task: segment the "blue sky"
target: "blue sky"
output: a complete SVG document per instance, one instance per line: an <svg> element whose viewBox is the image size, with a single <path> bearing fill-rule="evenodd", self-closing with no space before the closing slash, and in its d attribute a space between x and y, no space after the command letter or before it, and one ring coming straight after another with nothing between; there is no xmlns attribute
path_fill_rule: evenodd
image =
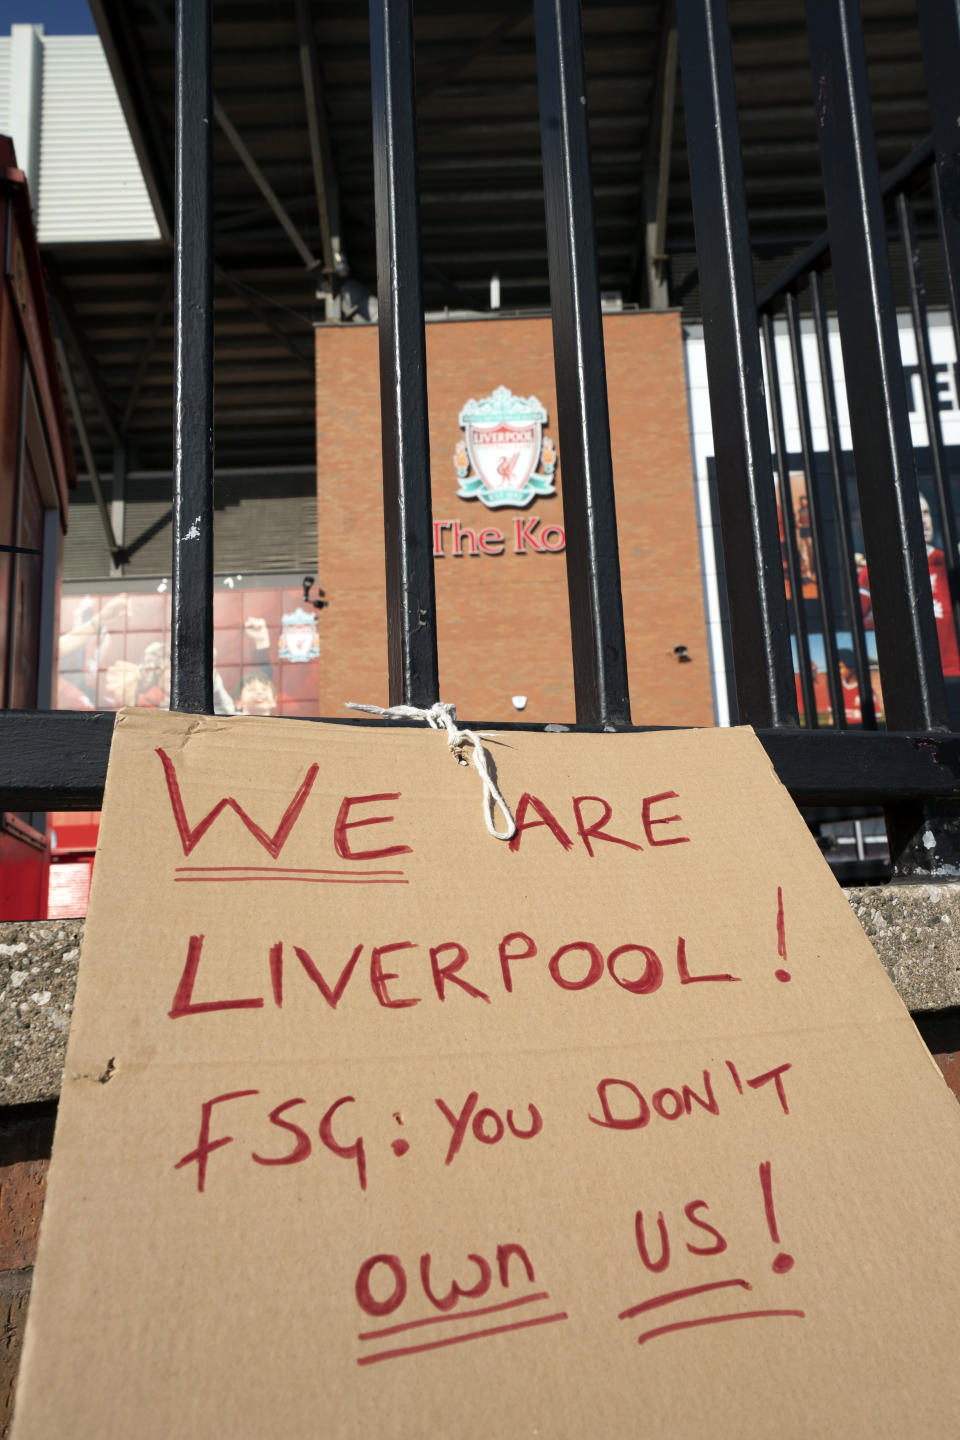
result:
<svg viewBox="0 0 960 1440"><path fill-rule="evenodd" d="M10 25L16 23L42 24L47 34L91 34L96 32L86 0L5 0L0 6L0 33L8 34Z"/></svg>

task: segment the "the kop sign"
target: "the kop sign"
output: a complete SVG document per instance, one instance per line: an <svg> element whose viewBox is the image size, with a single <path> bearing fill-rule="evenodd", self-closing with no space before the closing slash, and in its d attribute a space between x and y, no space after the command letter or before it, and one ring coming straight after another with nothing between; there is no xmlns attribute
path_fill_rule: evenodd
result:
<svg viewBox="0 0 960 1440"><path fill-rule="evenodd" d="M459 423L465 433L455 446L453 458L459 484L457 496L463 500L478 501L492 511L504 507L527 508L535 497L555 497L556 450L552 439L542 431L548 415L538 398L516 396L506 387L500 386L483 400L470 399L460 412ZM435 558L504 554L509 540L515 553L555 553L565 550L565 530L558 524L542 525L540 515L514 516L510 533L496 526L466 528L458 519L433 521L433 552Z"/></svg>

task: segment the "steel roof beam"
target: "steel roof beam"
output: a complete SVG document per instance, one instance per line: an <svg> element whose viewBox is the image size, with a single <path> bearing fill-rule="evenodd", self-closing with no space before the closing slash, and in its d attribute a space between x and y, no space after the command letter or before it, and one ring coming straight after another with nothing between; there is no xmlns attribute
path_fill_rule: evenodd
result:
<svg viewBox="0 0 960 1440"><path fill-rule="evenodd" d="M314 370L314 360L312 355L306 355L292 337L276 323L247 286L224 270L221 264L215 264L214 269L215 278L227 286L247 307L270 332L277 337L304 368L313 376Z"/></svg>
<svg viewBox="0 0 960 1440"><path fill-rule="evenodd" d="M346 271L342 248L339 191L331 150L319 59L310 0L295 0L297 17L299 52L307 114L308 132L320 229L324 271L332 276Z"/></svg>
<svg viewBox="0 0 960 1440"><path fill-rule="evenodd" d="M151 92L137 39L133 36L128 4L123 0L89 0L91 13L103 47L162 237L168 242L172 237L172 175L158 113L150 98Z"/></svg>
<svg viewBox="0 0 960 1440"><path fill-rule="evenodd" d="M67 296L60 276L47 257L45 261L48 295L56 329L65 345L72 351L78 362L81 374L113 444L120 443L123 427L116 414L82 330L80 323Z"/></svg>
<svg viewBox="0 0 960 1440"><path fill-rule="evenodd" d="M173 288L172 276L168 276L165 280L160 300L156 309L148 337L143 349L139 365L131 387L121 421L121 428L126 432L137 403L152 358L155 350L158 338L172 298Z"/></svg>
<svg viewBox="0 0 960 1440"><path fill-rule="evenodd" d="M219 101L214 96L213 105L213 114L222 131L263 196L269 207L308 269L317 268L321 263L312 253L292 219L273 189L261 168L252 155L236 128L230 120Z"/></svg>
<svg viewBox="0 0 960 1440"><path fill-rule="evenodd" d="M123 552L117 542L110 513L105 500L99 473L94 457L85 421L77 393L69 360L63 340L59 336L54 341L65 390L87 468L87 472L100 517L112 564L118 566L123 562Z"/></svg>
<svg viewBox="0 0 960 1440"><path fill-rule="evenodd" d="M678 46L674 0L664 0L661 13L661 23L654 96L643 171L643 246L647 303L652 310L668 309L670 299L665 267L668 256L666 252L666 235L678 62Z"/></svg>
<svg viewBox="0 0 960 1440"><path fill-rule="evenodd" d="M423 84L417 87L417 107L421 105L436 93L444 89L477 58L495 49L502 38L532 15L530 0L522 0L511 13L487 34L465 49L456 48L454 61L428 75Z"/></svg>

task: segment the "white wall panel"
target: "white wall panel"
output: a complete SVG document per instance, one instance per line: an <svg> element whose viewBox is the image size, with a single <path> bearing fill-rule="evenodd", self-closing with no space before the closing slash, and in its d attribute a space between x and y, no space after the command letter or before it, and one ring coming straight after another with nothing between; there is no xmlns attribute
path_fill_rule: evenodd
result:
<svg viewBox="0 0 960 1440"><path fill-rule="evenodd" d="M35 189L39 242L138 239L158 239L159 231L102 47L98 36L45 36L44 40L39 173L39 184Z"/></svg>
<svg viewBox="0 0 960 1440"><path fill-rule="evenodd" d="M0 36L0 134L10 135L9 95L10 89L10 57L11 41L9 36Z"/></svg>

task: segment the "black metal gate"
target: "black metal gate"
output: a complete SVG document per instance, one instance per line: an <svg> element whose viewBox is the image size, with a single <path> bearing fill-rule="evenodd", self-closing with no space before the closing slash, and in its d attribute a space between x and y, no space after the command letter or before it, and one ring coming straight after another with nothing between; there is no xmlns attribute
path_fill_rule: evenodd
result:
<svg viewBox="0 0 960 1440"><path fill-rule="evenodd" d="M959 13L943 0L918 0L934 136L884 188L876 163L857 0L805 0L811 64L811 122L818 134L830 233L762 296L758 312L752 272L726 0L677 0L677 18L739 719L755 726L783 782L799 802L885 806L895 865L901 875L960 873L953 809L960 792L960 735L951 733L931 601L887 247L884 195L898 195L899 220L911 254L909 185L920 168L932 176L949 277L960 277ZM579 0L534 0L543 171L578 729L631 730L597 268ZM775 404L772 454L764 391L762 347L773 372L772 315L783 306L800 397L804 393L797 296L809 290L825 394L830 389L822 267L832 266L888 728L878 730L868 700L863 730L847 731L833 690L836 729L799 726L773 467L783 480L782 427ZM427 706L439 699L420 242L411 0L370 0L390 702ZM175 411L171 706L196 714L213 712L213 341L212 124L210 0L176 0ZM13 809L96 808L102 797L113 714L13 711L0 714L0 804ZM944 524L951 574L957 571L956 533L946 500ZM869 688L862 649L855 646L861 692ZM841 524L844 564L851 570L850 537ZM796 565L795 537L787 525L787 560ZM795 606L794 631L803 655L803 621ZM959 306L955 285L950 298L956 338ZM829 424L836 467L835 418Z"/></svg>

